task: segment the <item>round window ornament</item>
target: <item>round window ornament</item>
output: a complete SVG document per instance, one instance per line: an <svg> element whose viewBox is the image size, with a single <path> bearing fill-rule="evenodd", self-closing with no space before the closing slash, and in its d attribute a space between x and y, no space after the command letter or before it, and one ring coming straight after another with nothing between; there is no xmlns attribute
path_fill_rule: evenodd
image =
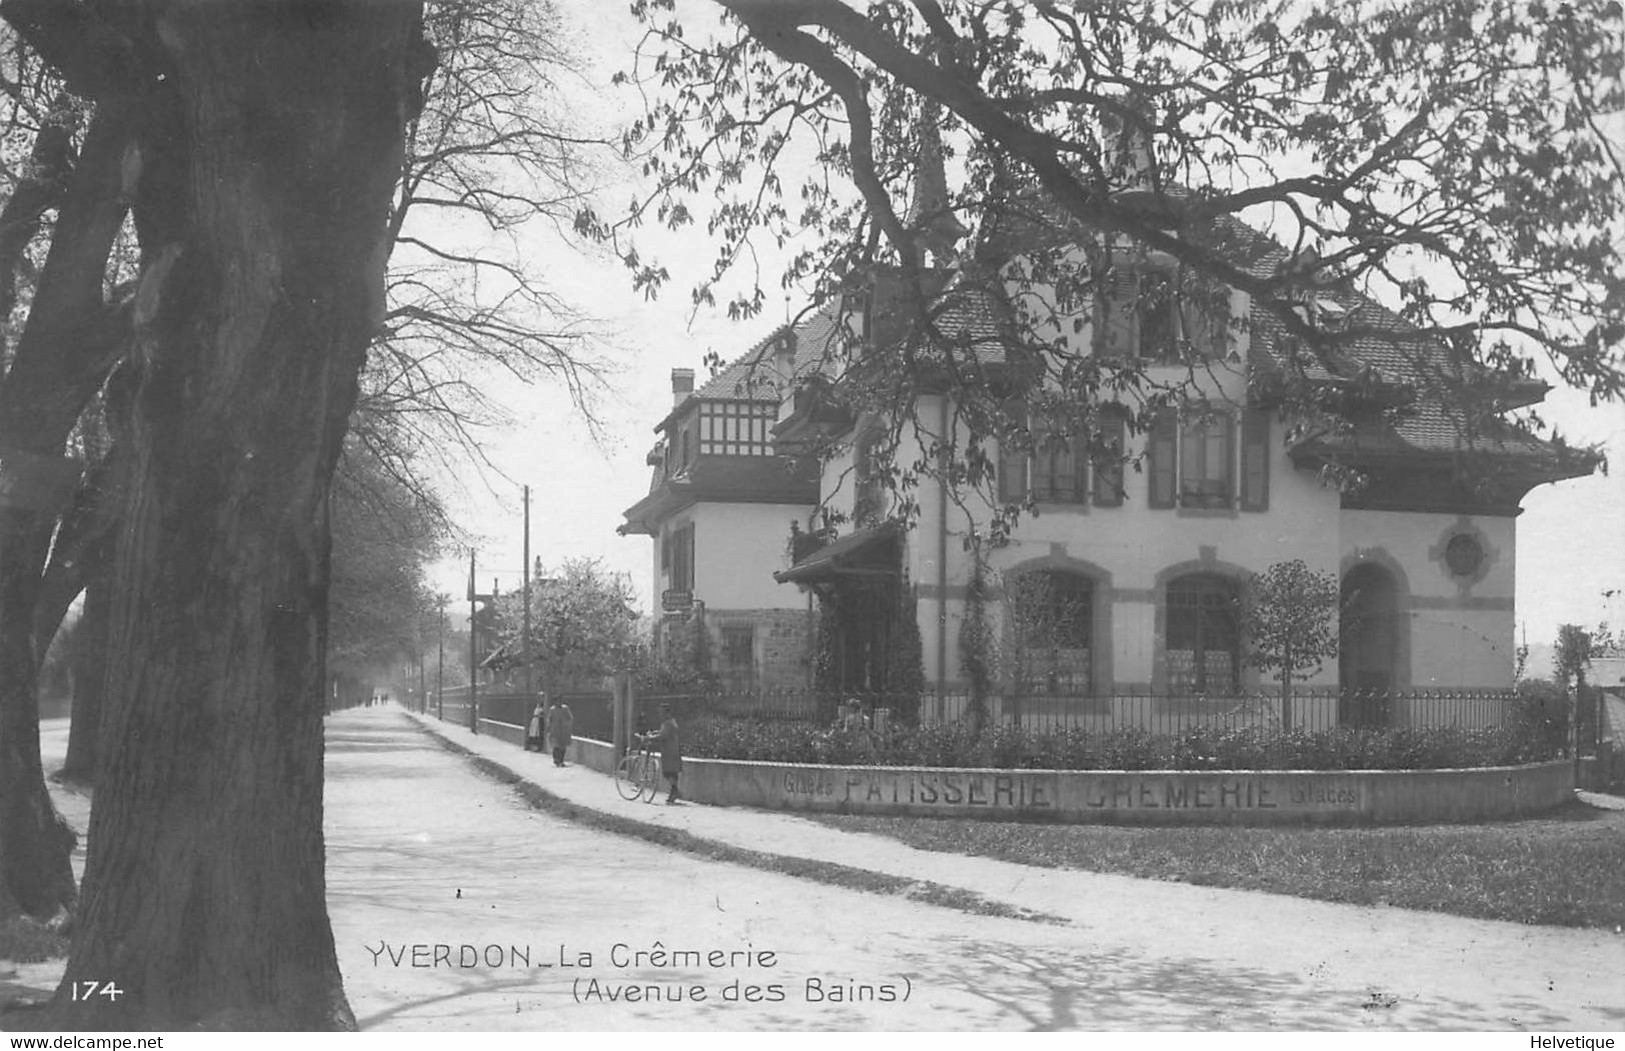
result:
<svg viewBox="0 0 1625 1051"><path fill-rule="evenodd" d="M1468 577L1474 575L1482 565L1484 560L1484 550L1478 538L1471 534L1462 533L1454 536L1448 541L1445 550L1445 561L1452 574L1461 577Z"/></svg>

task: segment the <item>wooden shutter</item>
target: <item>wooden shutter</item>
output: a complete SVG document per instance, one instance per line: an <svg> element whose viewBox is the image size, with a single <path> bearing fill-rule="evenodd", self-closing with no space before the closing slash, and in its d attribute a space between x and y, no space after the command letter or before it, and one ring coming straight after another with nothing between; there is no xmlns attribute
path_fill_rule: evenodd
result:
<svg viewBox="0 0 1625 1051"><path fill-rule="evenodd" d="M1126 418L1124 410L1114 404L1102 408L1100 427L1102 448L1097 454L1094 465L1094 484L1093 501L1098 506L1120 506L1123 501L1124 458L1126 447Z"/></svg>
<svg viewBox="0 0 1625 1051"><path fill-rule="evenodd" d="M1006 502L1018 502L1026 499L1028 488L1027 477L1028 451L1017 447L1016 443L1007 437L1000 440L997 481L999 499ZM1025 426L1026 416L1024 407L1012 406L1005 411L1012 431Z"/></svg>
<svg viewBox="0 0 1625 1051"><path fill-rule="evenodd" d="M1172 409L1163 409L1157 415L1152 425L1148 439L1147 451L1149 488L1148 505L1153 508L1171 508L1175 506L1177 468L1176 451L1177 417Z"/></svg>
<svg viewBox="0 0 1625 1051"><path fill-rule="evenodd" d="M1244 412L1242 420L1242 448L1241 509L1245 511L1264 511L1268 509L1269 495L1269 461L1270 427L1269 415L1265 410L1249 409Z"/></svg>
<svg viewBox="0 0 1625 1051"><path fill-rule="evenodd" d="M1138 327L1137 356L1152 361L1177 361L1179 357L1177 324L1178 312L1177 286L1172 276L1163 270L1146 270L1140 275L1136 308Z"/></svg>
<svg viewBox="0 0 1625 1051"><path fill-rule="evenodd" d="M1096 294L1096 350L1103 357L1134 357L1138 346L1137 288L1134 270L1124 267L1113 267Z"/></svg>
<svg viewBox="0 0 1625 1051"><path fill-rule="evenodd" d="M1072 502L1084 504L1090 500L1089 477L1089 461L1087 435L1079 435L1072 439L1071 454L1071 481L1073 493Z"/></svg>

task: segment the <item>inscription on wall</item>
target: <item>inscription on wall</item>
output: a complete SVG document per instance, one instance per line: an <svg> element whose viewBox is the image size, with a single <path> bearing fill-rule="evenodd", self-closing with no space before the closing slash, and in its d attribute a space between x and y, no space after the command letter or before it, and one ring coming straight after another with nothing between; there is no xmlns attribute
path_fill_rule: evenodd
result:
<svg viewBox="0 0 1625 1051"><path fill-rule="evenodd" d="M1263 811L1281 809L1317 811L1358 809L1360 790L1352 781L1310 781L1290 775L1250 774L1142 774L1094 775L1074 771L1061 776L994 772L891 769L857 770L792 770L783 772L779 785L788 801L884 806L969 807L1015 812L1074 807L1096 811L1165 810Z"/></svg>
<svg viewBox="0 0 1625 1051"><path fill-rule="evenodd" d="M893 804L962 805L1006 809L1048 809L1054 805L1050 788L1013 775L982 772L876 770L872 771L791 771L784 774L783 787L787 796L855 803Z"/></svg>

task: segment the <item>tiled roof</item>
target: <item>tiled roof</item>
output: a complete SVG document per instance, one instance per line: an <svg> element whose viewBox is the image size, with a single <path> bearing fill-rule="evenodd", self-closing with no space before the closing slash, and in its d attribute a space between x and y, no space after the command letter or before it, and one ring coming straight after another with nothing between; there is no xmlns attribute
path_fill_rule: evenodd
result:
<svg viewBox="0 0 1625 1051"><path fill-rule="evenodd" d="M657 532L660 522L677 511L701 501L811 505L817 502L818 482L816 464L777 457L757 457L700 455L689 469L668 479L656 478L648 495L624 512L625 522L618 530L623 534Z"/></svg>
<svg viewBox="0 0 1625 1051"><path fill-rule="evenodd" d="M1387 385L1436 391L1439 379L1485 371L1477 366L1462 366L1452 362L1443 342L1420 331L1392 310L1360 292L1331 285L1313 292L1313 305L1326 331L1361 332L1353 338L1332 340L1319 349L1301 348L1293 362L1288 362L1286 348L1294 344L1280 318L1273 311L1255 308L1250 317L1252 336L1250 361L1266 369L1295 368L1304 378L1315 381L1362 377ZM1242 267L1257 277L1270 277L1289 263L1292 254L1269 235L1244 224L1233 216L1224 216L1218 223Z"/></svg>
<svg viewBox="0 0 1625 1051"><path fill-rule="evenodd" d="M898 571L896 541L900 529L896 522L887 522L877 526L861 529L818 548L804 556L788 569L774 573L774 579L780 583L809 583L827 581L849 575L895 575Z"/></svg>
<svg viewBox="0 0 1625 1051"><path fill-rule="evenodd" d="M1436 392L1439 380L1461 372L1439 340L1414 335L1416 328L1381 304L1349 288L1329 287L1315 291L1315 307L1324 322L1370 332L1314 350L1291 338L1281 319L1272 311L1255 308L1245 322L1250 335L1249 363L1264 371L1288 371L1314 382L1365 379L1390 388ZM1552 459L1555 447L1505 420L1492 417L1470 429L1467 414L1434 397L1416 399L1383 439L1387 448L1447 452L1472 448L1533 459ZM934 303L936 329L980 365L999 365L1006 357L1000 318L1005 309L987 288L951 279ZM773 353L776 342L790 327L777 328L694 392L697 398L745 398L778 401L780 385ZM835 302L818 308L794 326L796 345L792 380L818 373L838 376L847 353ZM1288 264L1292 254L1271 236L1229 215L1216 218L1212 233L1233 263L1258 277L1269 277Z"/></svg>
<svg viewBox="0 0 1625 1051"><path fill-rule="evenodd" d="M778 402L778 384L781 379L775 359L775 347L784 333L793 331L796 338L796 349L791 380L819 370L819 362L843 349L837 324L837 305L831 301L811 313L795 324L780 325L697 389L692 396L702 399L746 399Z"/></svg>

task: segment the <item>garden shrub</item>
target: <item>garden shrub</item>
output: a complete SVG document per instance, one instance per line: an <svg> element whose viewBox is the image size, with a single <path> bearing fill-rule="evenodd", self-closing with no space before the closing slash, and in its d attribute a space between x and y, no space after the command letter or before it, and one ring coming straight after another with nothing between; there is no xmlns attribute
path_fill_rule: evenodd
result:
<svg viewBox="0 0 1625 1051"><path fill-rule="evenodd" d="M1527 724L1481 729L1447 727L1276 731L1271 729L1200 727L1165 736L1130 727L1098 734L1064 726L1035 729L1011 724L994 724L977 733L968 723L940 723L915 726L894 725L883 733L851 732L814 724L709 715L684 724L685 752L697 757L795 763L1022 769L1185 770L1273 770L1432 769L1510 765L1552 758L1560 753L1549 737L1529 734Z"/></svg>
<svg viewBox="0 0 1625 1051"><path fill-rule="evenodd" d="M1567 748L1570 734L1571 703L1566 691L1557 683L1550 680L1540 679L1520 681L1517 686L1517 698L1509 726L1521 735L1555 752Z"/></svg>

